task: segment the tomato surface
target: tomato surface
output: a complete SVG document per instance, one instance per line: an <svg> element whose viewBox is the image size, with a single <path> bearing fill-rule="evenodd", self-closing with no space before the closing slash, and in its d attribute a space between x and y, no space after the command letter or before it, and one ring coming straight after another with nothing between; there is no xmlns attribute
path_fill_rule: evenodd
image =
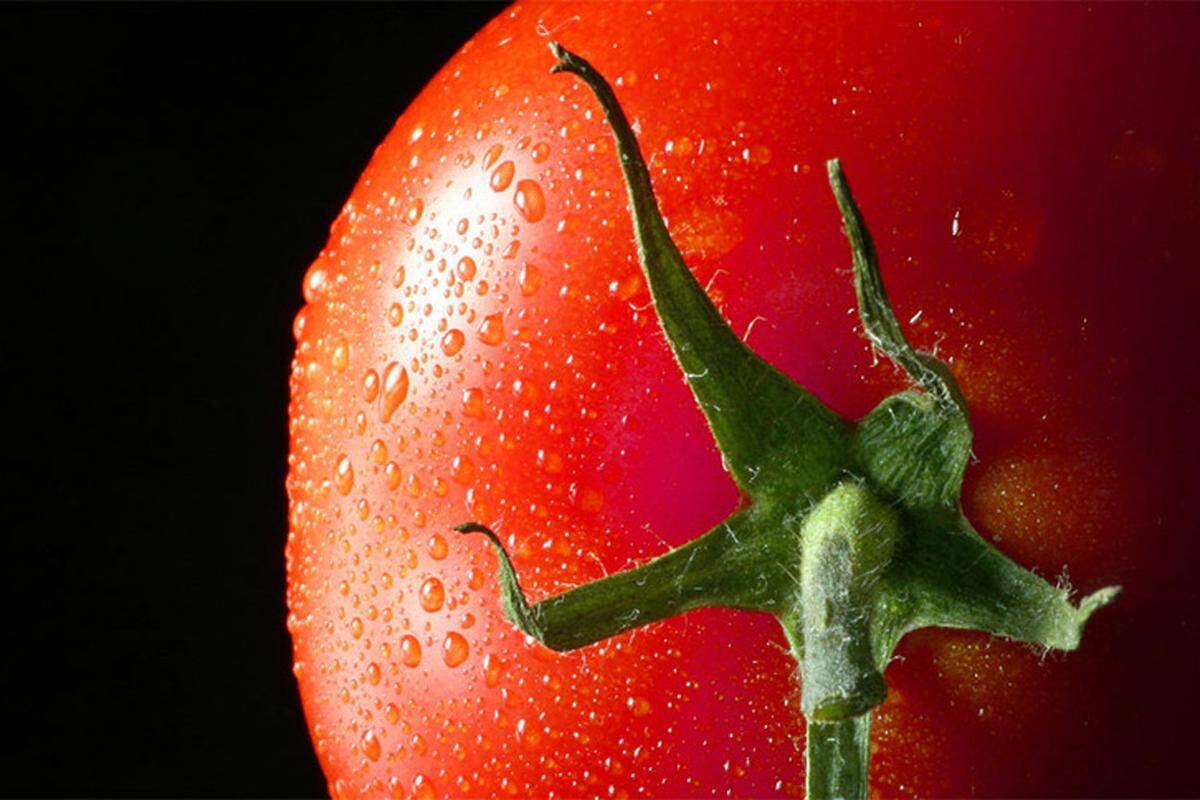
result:
<svg viewBox="0 0 1200 800"><path fill-rule="evenodd" d="M905 381L890 365L876 362L857 329L847 247L823 171L826 158L840 157L875 237L890 295L914 343L948 360L970 405L976 438L962 505L981 532L1019 562L1086 591L1119 582L1127 592L1094 620L1079 652L1049 656L982 634L927 629L905 638L887 675L891 695L874 716L871 785L879 796L1084 796L1192 793L1186 721L1195 702L1197 595L1186 574L1197 553L1197 525L1185 505L1200 486L1195 460L1194 311L1200 213L1200 107L1193 100L1200 21L1197 6L518 4L481 31L430 83L379 147L305 278L292 379L288 598L297 677L318 755L335 797L801 796L805 777L795 668L777 623L765 614L706 609L560 656L526 639L500 616L495 557L481 537L459 537L450 527L475 518L503 535L528 595L538 599L649 558L704 532L740 501L660 331L637 261L614 145L594 97L573 77L548 74L552 36L607 74L638 134L668 226L694 273L748 345L847 418L858 418Z"/></svg>

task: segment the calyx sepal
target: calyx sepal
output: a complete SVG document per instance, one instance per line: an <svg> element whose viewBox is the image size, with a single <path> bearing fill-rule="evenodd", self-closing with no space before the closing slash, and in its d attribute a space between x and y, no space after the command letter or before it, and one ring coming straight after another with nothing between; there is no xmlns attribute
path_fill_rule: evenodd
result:
<svg viewBox="0 0 1200 800"><path fill-rule="evenodd" d="M870 711L887 696L883 674L903 634L922 627L939 626L980 630L1047 648L1074 650L1091 615L1116 597L1119 587L1101 589L1073 605L1068 588L1053 585L1011 560L977 534L960 510L959 496L973 438L966 402L948 365L911 347L886 295L871 236L837 159L827 162L829 180L851 250L859 317L868 340L909 376L913 388L888 397L861 421L847 422L748 348L728 325L685 264L663 221L636 138L609 84L586 60L551 42L557 61L552 71L574 73L594 91L612 130L628 192L638 254L662 328L732 477L747 503L707 533L641 566L530 604L498 535L480 523L464 523L458 531L485 534L497 550L503 612L521 630L554 650L572 650L696 608L716 606L769 612L779 619L801 670L802 710L810 723L806 749L809 797L866 797Z"/></svg>

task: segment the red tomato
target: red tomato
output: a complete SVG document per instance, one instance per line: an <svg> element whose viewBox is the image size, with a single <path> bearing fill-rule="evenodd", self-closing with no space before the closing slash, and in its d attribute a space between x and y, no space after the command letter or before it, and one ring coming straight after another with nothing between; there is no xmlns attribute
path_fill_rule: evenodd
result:
<svg viewBox="0 0 1200 800"><path fill-rule="evenodd" d="M1080 652L1049 658L983 634L924 629L902 641L873 730L872 787L882 796L1159 795L1195 791L1184 724L1196 699L1196 593L1184 576L1197 555L1197 525L1180 500L1198 490L1192 370L1200 213L1200 107L1193 101L1200 19L1195 6L661 5L517 5L480 32L433 80L378 149L305 279L292 381L288 597L298 679L317 751L335 796L799 796L804 786L794 662L768 615L714 610L693 613L562 656L529 643L500 616L494 556L483 538L453 535L451 526L475 518L501 531L530 597L541 598L658 554L699 534L734 509L739 498L661 335L637 262L614 145L594 97L578 79L549 73L551 35L604 71L634 124L672 234L697 277L750 346L847 418L858 418L905 381L857 336L848 252L822 164L840 156L874 234L891 297L912 341L949 361L970 404L976 439L962 502L969 518L1008 555L1052 578L1064 569L1082 592L1119 582L1127 593L1094 621Z"/></svg>

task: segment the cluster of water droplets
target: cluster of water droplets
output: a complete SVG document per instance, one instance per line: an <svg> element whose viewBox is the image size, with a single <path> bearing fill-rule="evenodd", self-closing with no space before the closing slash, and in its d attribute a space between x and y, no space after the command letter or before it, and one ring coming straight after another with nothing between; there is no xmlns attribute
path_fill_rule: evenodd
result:
<svg viewBox="0 0 1200 800"><path fill-rule="evenodd" d="M634 496L622 481L622 464L649 392L628 381L660 334L632 248L621 187L595 180L600 170L616 168L612 142L586 89L564 79L556 112L524 111L505 83L446 118L422 118L419 102L386 141L333 226L329 243L304 278L292 374L288 625L297 644L295 670L333 796L633 796L665 787L700 787L708 767L731 781L753 772L757 747L794 749L794 725L781 725L761 741L738 742L741 758L687 769L670 758L671 739L690 735L707 745L734 736L730 731L676 728L679 711L694 701L755 707L778 699L778 683L715 691L706 679L689 675L680 641L707 616L665 623L651 637L625 636L575 654L559 656L520 636L499 614L494 558L482 540L456 537L450 526L474 518L501 530L529 594L539 597L577 585L663 549L656 539L636 553L613 549L639 522L620 510ZM719 155L724 170L756 170L773 162L770 150L740 128L721 141L700 134L675 136L650 156L654 179L679 183L695 159ZM688 259L710 264L743 240L743 221L719 202L677 209L671 227ZM791 668L782 655L765 674L787 676ZM614 80L626 92L640 81L629 71ZM799 793L794 776L780 779L779 792Z"/></svg>

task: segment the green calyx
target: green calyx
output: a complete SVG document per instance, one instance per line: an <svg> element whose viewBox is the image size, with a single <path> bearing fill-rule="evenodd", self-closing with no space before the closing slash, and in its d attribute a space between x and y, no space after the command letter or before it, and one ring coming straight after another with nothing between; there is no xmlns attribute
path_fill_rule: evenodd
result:
<svg viewBox="0 0 1200 800"><path fill-rule="evenodd" d="M1074 606L1067 589L1053 585L1012 561L979 536L962 514L959 499L972 437L966 403L947 365L910 346L885 294L870 236L838 161L828 161L829 178L851 248L859 316L868 339L910 377L914 388L888 397L862 420L848 423L749 349L729 327L684 263L663 222L637 141L608 83L589 63L554 43L555 72L573 72L593 90L613 131L628 191L639 257L667 339L746 504L712 530L646 564L530 604L499 538L482 524L466 523L456 529L488 535L499 557L503 612L519 629L555 650L572 650L696 608L715 606L769 612L779 619L800 669L803 712L807 719L808 797L866 797L870 711L886 698L885 668L904 633L927 626L975 629L1048 648L1074 650L1089 616L1117 596L1118 587L1101 589Z"/></svg>

